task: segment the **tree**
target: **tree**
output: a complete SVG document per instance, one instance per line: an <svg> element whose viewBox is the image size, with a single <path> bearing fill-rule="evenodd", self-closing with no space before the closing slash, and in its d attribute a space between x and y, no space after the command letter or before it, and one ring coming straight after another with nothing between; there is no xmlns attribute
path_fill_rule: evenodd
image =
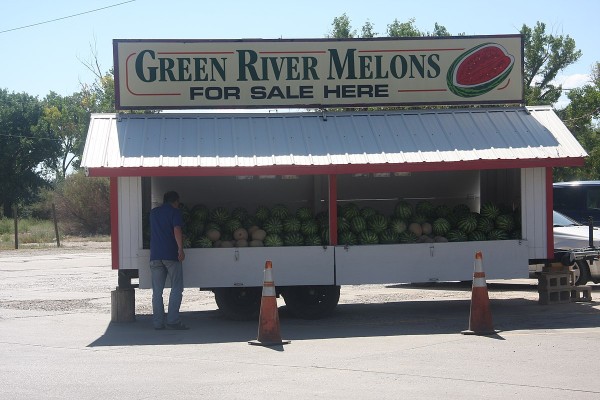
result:
<svg viewBox="0 0 600 400"><path fill-rule="evenodd" d="M329 33L328 37L333 38L354 38L356 34L356 30L352 30L351 22L348 16L344 13L339 17L335 17L332 24L333 28L331 32Z"/></svg>
<svg viewBox="0 0 600 400"><path fill-rule="evenodd" d="M42 176L43 167L51 164L58 154L60 149L60 141L50 132L35 129L42 114L42 105L38 99L25 93L10 93L6 90L0 88L0 188L0 203L3 207L3 215L12 216L12 206L19 202L32 200L39 188L49 184Z"/></svg>
<svg viewBox="0 0 600 400"><path fill-rule="evenodd" d="M418 29L415 25L415 18L411 18L406 22L399 22L397 18L390 24L388 24L387 29L387 36L395 38L402 37L414 37L425 36L425 34Z"/></svg>
<svg viewBox="0 0 600 400"><path fill-rule="evenodd" d="M581 58L581 51L576 49L574 40L568 36L556 36L546 33L546 25L538 21L533 29L524 24L520 31L524 39L524 85L525 101L527 105L552 104L557 102L562 93L562 85L557 85L553 83L558 73Z"/></svg>
<svg viewBox="0 0 600 400"><path fill-rule="evenodd" d="M570 102L564 109L558 111L559 116L584 148L589 154L583 167L571 168L559 168L555 169L554 174L555 180L559 181L580 180L597 180L600 175L600 127L597 122L600 117L600 63L597 63L592 70L590 83L580 88L573 89L567 94Z"/></svg>
<svg viewBox="0 0 600 400"><path fill-rule="evenodd" d="M63 180L66 176L69 169L79 166L79 158L83 151L87 129L89 122L89 113L83 106L83 95L79 93L64 97L52 92L43 100L43 110L41 118L37 128L48 135L59 138L61 145L61 152L59 156L50 167L53 171L57 180Z"/></svg>

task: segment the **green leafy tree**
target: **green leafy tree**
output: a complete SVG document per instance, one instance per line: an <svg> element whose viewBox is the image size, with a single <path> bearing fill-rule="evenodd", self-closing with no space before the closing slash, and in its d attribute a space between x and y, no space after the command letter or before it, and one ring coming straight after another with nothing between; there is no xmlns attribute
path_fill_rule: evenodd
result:
<svg viewBox="0 0 600 400"><path fill-rule="evenodd" d="M37 129L43 132L49 136L56 137L60 140L61 146L61 154L50 167L58 180L63 180L66 176L69 169L79 166L80 157L83 151L87 129L89 122L89 113L83 106L83 95L80 93L76 93L71 96L61 96L52 92L43 100L43 112L39 123Z"/></svg>
<svg viewBox="0 0 600 400"><path fill-rule="evenodd" d="M349 18L345 12L339 17L335 17L333 21L332 26L333 27L328 36L330 38L342 39L343 38L354 38L356 35L356 30L353 30L351 26L351 22Z"/></svg>
<svg viewBox="0 0 600 400"><path fill-rule="evenodd" d="M415 18L412 18L405 22L399 22L397 18L390 24L388 24L386 33L388 37L398 38L399 37L413 37L426 36L426 34L418 29L415 25Z"/></svg>
<svg viewBox="0 0 600 400"><path fill-rule="evenodd" d="M590 83L579 88L573 89L567 94L570 102L564 109L557 111L560 117L588 153L584 167L558 168L554 170L554 179L558 181L581 180L596 180L600 179L600 127L597 122L600 117L600 63L597 63L592 70Z"/></svg>
<svg viewBox="0 0 600 400"><path fill-rule="evenodd" d="M546 32L546 25L541 22L537 22L533 29L524 24L520 31L524 39L524 87L525 101L527 105L553 104L557 102L562 93L562 85L557 85L553 83L558 73L581 58L581 51L576 49L575 41L567 35L556 36Z"/></svg>
<svg viewBox="0 0 600 400"><path fill-rule="evenodd" d="M38 98L24 93L11 93L1 88L0 96L0 203L3 207L3 215L12 217L12 205L23 202L27 202L33 199L40 188L48 185L48 181L43 177L44 166L51 165L58 155L60 150L60 141L50 132L35 129L43 113L43 108Z"/></svg>

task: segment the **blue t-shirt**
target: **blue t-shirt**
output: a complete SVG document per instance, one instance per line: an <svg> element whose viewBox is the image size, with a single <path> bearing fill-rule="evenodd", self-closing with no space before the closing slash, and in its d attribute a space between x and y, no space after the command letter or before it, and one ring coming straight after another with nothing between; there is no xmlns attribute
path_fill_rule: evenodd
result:
<svg viewBox="0 0 600 400"><path fill-rule="evenodd" d="M183 227L182 211L167 203L155 208L150 211L150 226L151 230L150 247L150 260L178 260L178 248L174 233L174 227L178 226Z"/></svg>

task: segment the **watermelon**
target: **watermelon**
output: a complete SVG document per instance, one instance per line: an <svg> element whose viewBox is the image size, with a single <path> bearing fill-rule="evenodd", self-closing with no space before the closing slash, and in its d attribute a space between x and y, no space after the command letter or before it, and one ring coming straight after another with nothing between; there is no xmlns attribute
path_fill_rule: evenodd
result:
<svg viewBox="0 0 600 400"><path fill-rule="evenodd" d="M413 213L413 210L411 205L407 202L403 200L397 203L394 210L394 216L406 221L409 220Z"/></svg>
<svg viewBox="0 0 600 400"><path fill-rule="evenodd" d="M276 247L283 246L284 243L281 237L277 234L267 234L267 235L264 240L264 246L269 247Z"/></svg>
<svg viewBox="0 0 600 400"><path fill-rule="evenodd" d="M313 219L313 213L311 209L307 207L301 207L297 209L296 213L296 217L301 221L306 220Z"/></svg>
<svg viewBox="0 0 600 400"><path fill-rule="evenodd" d="M211 240L206 236L203 236L198 239L196 239L193 243L193 247L198 248L209 248L213 247L213 241Z"/></svg>
<svg viewBox="0 0 600 400"><path fill-rule="evenodd" d="M321 228L320 232L321 238L323 243L328 244L329 244L329 228L325 227L323 228Z"/></svg>
<svg viewBox="0 0 600 400"><path fill-rule="evenodd" d="M365 207L360 210L360 215L367 220L377 214L377 212L374 208L370 207Z"/></svg>
<svg viewBox="0 0 600 400"><path fill-rule="evenodd" d="M507 52L503 46L495 43L484 43L474 47L459 55L456 59L450 66L447 73L446 79L449 90L458 96L463 97L475 97L486 93L494 89L508 77L514 65L515 57Z"/></svg>
<svg viewBox="0 0 600 400"><path fill-rule="evenodd" d="M233 219L229 219L224 225L225 231L233 233L236 230L242 227L242 226L241 222L237 219L231 218Z"/></svg>
<svg viewBox="0 0 600 400"><path fill-rule="evenodd" d="M341 233L338 238L338 243L342 245L356 245L358 242L357 236L353 233L349 231L347 231Z"/></svg>
<svg viewBox="0 0 600 400"><path fill-rule="evenodd" d="M345 204L341 206L340 213L340 215L348 220L352 220L351 219L360 215L360 210L358 206L354 203L345 203Z"/></svg>
<svg viewBox="0 0 600 400"><path fill-rule="evenodd" d="M283 230L283 224L280 219L274 217L270 217L264 222L263 226L264 230L269 234L278 234L282 232Z"/></svg>
<svg viewBox="0 0 600 400"><path fill-rule="evenodd" d="M400 238L398 233L391 229L386 229L379 234L379 242L383 244L391 244L398 243Z"/></svg>
<svg viewBox="0 0 600 400"><path fill-rule="evenodd" d="M483 232L475 230L475 231L472 232L468 234L468 240L471 241L483 241L487 240L487 235Z"/></svg>
<svg viewBox="0 0 600 400"><path fill-rule="evenodd" d="M487 217L480 217L477 223L477 230L482 232L484 233L488 233L495 228L494 220Z"/></svg>
<svg viewBox="0 0 600 400"><path fill-rule="evenodd" d="M477 226L477 219L474 213L470 213L466 214L463 214L461 218L460 217L457 223L457 228L463 232L467 234L476 230Z"/></svg>
<svg viewBox="0 0 600 400"><path fill-rule="evenodd" d="M432 231L435 235L439 236L443 236L449 231L451 226L448 220L440 217L435 220L432 225Z"/></svg>
<svg viewBox="0 0 600 400"><path fill-rule="evenodd" d="M405 222L399 218L393 217L389 223L389 228L393 230L395 232L399 234L405 231L407 228L406 222Z"/></svg>
<svg viewBox="0 0 600 400"><path fill-rule="evenodd" d="M505 214L498 216L495 221L495 224L497 228L502 230L506 232L509 232L513 230L515 225L514 220L511 214Z"/></svg>
<svg viewBox="0 0 600 400"><path fill-rule="evenodd" d="M508 239L508 235L505 231L498 229L494 229L487 234L487 239L490 240L504 240Z"/></svg>
<svg viewBox="0 0 600 400"><path fill-rule="evenodd" d="M446 236L449 242L458 242L467 241L468 239L467 235L463 231L456 229L449 231Z"/></svg>
<svg viewBox="0 0 600 400"><path fill-rule="evenodd" d="M300 232L305 235L314 235L318 233L319 232L319 228L318 223L314 220L306 220L301 222Z"/></svg>
<svg viewBox="0 0 600 400"><path fill-rule="evenodd" d="M288 209L285 205L281 204L278 204L272 207L270 215L272 215L270 216L280 219L278 220L283 220L287 218L290 214Z"/></svg>
<svg viewBox="0 0 600 400"><path fill-rule="evenodd" d="M377 234L381 233L382 232L387 229L388 225L387 220L383 215L379 214L376 214L367 219L367 225L369 230Z"/></svg>
<svg viewBox="0 0 600 400"><path fill-rule="evenodd" d="M304 245L304 239L303 235L297 232L290 232L292 233L287 233L284 237L284 242L285 246L300 246Z"/></svg>
<svg viewBox="0 0 600 400"><path fill-rule="evenodd" d="M242 207L235 207L231 212L231 217L240 221L244 221L248 216L249 215L247 209L246 209Z"/></svg>
<svg viewBox="0 0 600 400"><path fill-rule="evenodd" d="M416 203L415 209L415 213L424 216L427 220L435 215L435 206L429 201L425 200L421 200Z"/></svg>
<svg viewBox="0 0 600 400"><path fill-rule="evenodd" d="M373 232L365 230L358 234L358 242L362 245L369 245L378 244L379 240L378 235Z"/></svg>
<svg viewBox="0 0 600 400"><path fill-rule="evenodd" d="M320 246L322 245L322 241L319 235L314 234L316 235L307 235L304 240L304 244L307 246Z"/></svg>
<svg viewBox="0 0 600 400"><path fill-rule="evenodd" d="M270 214L270 212L268 208L264 206L259 206L256 211L255 213L255 217L256 221L260 222L264 222L265 221L269 218Z"/></svg>
<svg viewBox="0 0 600 400"><path fill-rule="evenodd" d="M480 212L480 216L488 218L494 220L500 215L500 211L499 207L495 204L490 202L487 202L482 205L481 204Z"/></svg>
<svg viewBox="0 0 600 400"><path fill-rule="evenodd" d="M289 233L294 232L298 232L300 231L301 223L299 219L295 217L289 217L283 221L283 231Z"/></svg>
<svg viewBox="0 0 600 400"><path fill-rule="evenodd" d="M399 242L402 243L416 243L418 238L414 233L408 230L405 231L399 234Z"/></svg>
<svg viewBox="0 0 600 400"><path fill-rule="evenodd" d="M190 210L193 219L200 220L204 222L208 221L209 214L209 210L207 206L202 204L197 204Z"/></svg>
<svg viewBox="0 0 600 400"><path fill-rule="evenodd" d="M338 216L337 223L337 228L338 232L346 232L350 230L350 224L346 218Z"/></svg>
<svg viewBox="0 0 600 400"><path fill-rule="evenodd" d="M216 207L210 211L209 220L220 225L221 225L225 224L230 218L230 214L228 210L223 207Z"/></svg>
<svg viewBox="0 0 600 400"><path fill-rule="evenodd" d="M361 216L357 216L350 220L350 227L351 231L357 234L367 229L367 225L365 219Z"/></svg>

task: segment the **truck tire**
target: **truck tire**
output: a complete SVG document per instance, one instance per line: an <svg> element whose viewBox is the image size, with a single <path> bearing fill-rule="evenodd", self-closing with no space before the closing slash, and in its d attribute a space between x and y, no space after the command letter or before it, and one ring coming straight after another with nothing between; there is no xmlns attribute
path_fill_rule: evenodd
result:
<svg viewBox="0 0 600 400"><path fill-rule="evenodd" d="M214 289L215 300L220 312L227 318L240 321L257 319L259 315L262 295L262 288L258 287L245 287L241 288L222 288Z"/></svg>
<svg viewBox="0 0 600 400"><path fill-rule="evenodd" d="M298 318L305 319L317 319L322 318L331 314L337 305L340 297L340 286L298 286L294 287L289 287L282 291L282 295L287 306L291 314Z"/></svg>
<svg viewBox="0 0 600 400"><path fill-rule="evenodd" d="M574 273L574 280L575 285L579 286L580 285L584 285L588 282L590 278L590 274L589 267L586 260L579 260L574 263L571 267Z"/></svg>

